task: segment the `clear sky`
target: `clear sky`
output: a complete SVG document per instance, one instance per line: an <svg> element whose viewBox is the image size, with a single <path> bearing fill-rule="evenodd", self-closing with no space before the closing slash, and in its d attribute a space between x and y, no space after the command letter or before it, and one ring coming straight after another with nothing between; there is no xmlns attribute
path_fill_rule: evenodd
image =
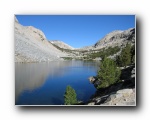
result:
<svg viewBox="0 0 150 120"><path fill-rule="evenodd" d="M18 19L19 23L25 26L33 26L43 31L45 35L48 40L59 40L64 42L75 48L78 48L95 44L96 42L102 38L107 34L115 30L127 30L127 29L135 27L135 16L133 15L16 15L17 19Z"/></svg>

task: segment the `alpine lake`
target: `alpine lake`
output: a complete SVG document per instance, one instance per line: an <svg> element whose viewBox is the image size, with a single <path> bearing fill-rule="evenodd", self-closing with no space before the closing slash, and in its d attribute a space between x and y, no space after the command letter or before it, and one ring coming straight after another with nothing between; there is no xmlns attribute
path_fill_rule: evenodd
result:
<svg viewBox="0 0 150 120"><path fill-rule="evenodd" d="M76 92L78 101L80 101L87 102L94 93L95 93L96 89L93 84L90 83L88 79L91 76L96 76L99 65L99 62L93 61L82 61L72 60L70 61L54 61L46 63L15 63L15 105L64 105L64 94L66 90L66 88L69 84Z"/></svg>

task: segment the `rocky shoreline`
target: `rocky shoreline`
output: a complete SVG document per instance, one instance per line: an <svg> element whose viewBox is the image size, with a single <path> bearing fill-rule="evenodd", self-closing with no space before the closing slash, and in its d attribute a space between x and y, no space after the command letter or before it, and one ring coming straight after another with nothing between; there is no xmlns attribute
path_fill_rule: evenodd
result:
<svg viewBox="0 0 150 120"><path fill-rule="evenodd" d="M98 105L105 106L109 105L120 106L125 106L129 105L130 106L134 106L136 105L135 94L135 88L131 89L126 89L118 90L117 92L111 93L107 95L103 96L98 96L95 98L94 98L87 103L87 105Z"/></svg>
<svg viewBox="0 0 150 120"><path fill-rule="evenodd" d="M121 68L122 70L121 80L119 82L112 85L106 88L102 88L97 90L95 93L87 103L84 104L89 105L93 105L110 106L136 106L136 96L135 79L135 65L132 65L125 68ZM94 76L90 77L89 76L89 80L96 88L96 86L101 83L95 78L97 77Z"/></svg>

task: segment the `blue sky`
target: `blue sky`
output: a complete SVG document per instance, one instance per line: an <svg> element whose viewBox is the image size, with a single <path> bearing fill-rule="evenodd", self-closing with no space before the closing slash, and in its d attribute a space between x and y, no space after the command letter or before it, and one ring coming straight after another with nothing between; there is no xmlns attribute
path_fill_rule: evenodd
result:
<svg viewBox="0 0 150 120"><path fill-rule="evenodd" d="M18 19L19 23L25 26L33 26L43 31L45 35L48 40L59 40L64 42L75 48L78 48L95 44L96 42L102 38L107 34L115 30L127 30L127 29L135 27L135 16L133 15L16 15L17 19Z"/></svg>

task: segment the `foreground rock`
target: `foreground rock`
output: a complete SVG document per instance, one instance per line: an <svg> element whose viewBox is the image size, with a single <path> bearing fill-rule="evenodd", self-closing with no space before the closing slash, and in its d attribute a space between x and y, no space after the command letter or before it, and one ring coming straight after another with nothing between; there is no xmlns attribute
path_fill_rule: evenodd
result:
<svg viewBox="0 0 150 120"><path fill-rule="evenodd" d="M94 82L96 79L96 77L92 76L88 78L91 83L95 83Z"/></svg>
<svg viewBox="0 0 150 120"><path fill-rule="evenodd" d="M135 93L135 89L121 89L123 90L119 90L115 93L114 93L107 95L99 97L92 99L92 101L87 104L90 105L99 105L104 106L108 105L121 106L129 106L127 105L131 106L131 105L135 106L136 104Z"/></svg>
<svg viewBox="0 0 150 120"><path fill-rule="evenodd" d="M23 26L20 24L19 23L17 19L15 17L15 33L14 31L15 39L15 62L41 62L57 60L61 60L61 57L67 56L68 55L62 52L56 48L50 43L49 43L44 34L41 30L38 29L31 26Z"/></svg>

